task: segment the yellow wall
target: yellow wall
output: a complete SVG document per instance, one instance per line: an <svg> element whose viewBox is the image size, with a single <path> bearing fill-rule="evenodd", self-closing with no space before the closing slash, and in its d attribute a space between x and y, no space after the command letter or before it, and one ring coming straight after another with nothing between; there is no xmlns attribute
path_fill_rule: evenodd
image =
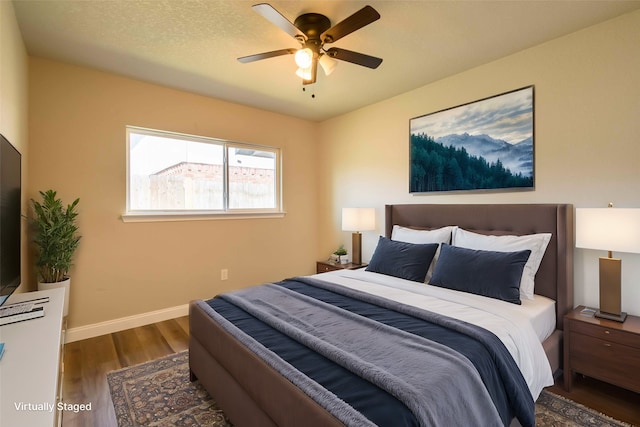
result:
<svg viewBox="0 0 640 427"><path fill-rule="evenodd" d="M350 233L340 231L340 208L354 206L377 207L377 232L363 233L363 259L369 259L375 247L377 235L384 232L383 204L393 203L571 203L578 207L604 207L611 200L619 207L640 207L640 12L635 12L510 56L322 123L320 132L321 156L319 160L323 185L320 189L320 253L328 253L340 243L350 246ZM408 194L409 159L408 119L529 85L535 85L535 191L467 194L413 195ZM598 305L597 257L607 255L596 251L576 250L575 273L575 304ZM623 259L623 309L640 315L640 255L615 254Z"/></svg>
<svg viewBox="0 0 640 427"><path fill-rule="evenodd" d="M12 3L0 0L0 131L14 146L22 154L22 181L23 187L22 196L23 212L27 212L27 203L28 153L28 75L27 71L28 63L27 55L16 20ZM29 266L27 260L28 243L26 233L27 225L25 220L22 230L22 284L27 283ZM20 286L19 291L25 291L28 286Z"/></svg>
<svg viewBox="0 0 640 427"><path fill-rule="evenodd" d="M32 58L29 63L30 103L29 113L30 143L30 170L29 197L36 197L38 190L55 189L65 204L79 196L79 225L82 238L71 272L70 327L76 327L181 305L195 298L207 298L226 290L313 272L317 246L316 157L315 124L306 121L179 91L110 74L44 59ZM126 178L126 125L132 125L280 147L283 155L284 218L169 222L123 223L119 217L125 210ZM220 271L228 268L229 280L220 281Z"/></svg>

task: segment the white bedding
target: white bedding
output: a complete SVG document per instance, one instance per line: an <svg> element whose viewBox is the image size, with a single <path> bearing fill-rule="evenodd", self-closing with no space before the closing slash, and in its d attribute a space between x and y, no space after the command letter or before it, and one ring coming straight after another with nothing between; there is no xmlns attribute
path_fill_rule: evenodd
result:
<svg viewBox="0 0 640 427"><path fill-rule="evenodd" d="M541 296L520 306L495 299L423 284L359 269L360 270L341 270L314 275L319 279L342 285L346 287L359 290L475 324L494 333L504 344L520 369L535 402L544 387L553 385L553 378L550 366L539 337L542 329L548 329L548 320L539 320L544 318L549 306L553 307L553 301ZM533 324L537 324L541 331L536 331Z"/></svg>
<svg viewBox="0 0 640 427"><path fill-rule="evenodd" d="M519 313L520 313L529 320L541 343L544 341L556 330L556 312L555 301L544 296L534 294L534 300L521 299L522 305L516 308Z"/></svg>

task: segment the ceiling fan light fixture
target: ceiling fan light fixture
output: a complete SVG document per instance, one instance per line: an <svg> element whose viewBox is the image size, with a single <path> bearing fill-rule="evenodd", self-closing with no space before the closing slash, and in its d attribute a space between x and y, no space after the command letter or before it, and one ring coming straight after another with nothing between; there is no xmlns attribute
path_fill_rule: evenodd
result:
<svg viewBox="0 0 640 427"><path fill-rule="evenodd" d="M308 68L311 66L314 57L313 52L310 48L303 48L298 50L295 54L295 61L298 66L303 69Z"/></svg>
<svg viewBox="0 0 640 427"><path fill-rule="evenodd" d="M323 69L324 72L326 76L329 76L335 69L338 64L338 61L332 58L325 54L322 54L319 59L319 63Z"/></svg>
<svg viewBox="0 0 640 427"><path fill-rule="evenodd" d="M312 68L310 65L309 67L303 68L298 68L296 72L296 75L302 79L308 81L312 79Z"/></svg>

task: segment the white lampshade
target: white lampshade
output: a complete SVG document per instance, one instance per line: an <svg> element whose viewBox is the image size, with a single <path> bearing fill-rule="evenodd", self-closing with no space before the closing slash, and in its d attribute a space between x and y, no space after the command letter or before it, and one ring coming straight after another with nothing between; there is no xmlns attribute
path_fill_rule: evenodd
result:
<svg viewBox="0 0 640 427"><path fill-rule="evenodd" d="M577 208L576 213L576 247L590 249L597 249L609 251L633 253L640 253L640 209L622 208Z"/></svg>
<svg viewBox="0 0 640 427"><path fill-rule="evenodd" d="M375 230L375 208L342 208L342 231L362 231Z"/></svg>
<svg viewBox="0 0 640 427"><path fill-rule="evenodd" d="M311 80L312 78L312 67L307 67L309 68L298 68L296 71L296 75L302 79L305 80Z"/></svg>
<svg viewBox="0 0 640 427"><path fill-rule="evenodd" d="M310 67L314 57L313 52L310 48L302 48L297 51L294 56L295 61L298 67L305 69Z"/></svg>
<svg viewBox="0 0 640 427"><path fill-rule="evenodd" d="M319 63L323 69L325 75L329 76L334 70L338 63L338 61L330 57L326 54L324 54L319 57Z"/></svg>

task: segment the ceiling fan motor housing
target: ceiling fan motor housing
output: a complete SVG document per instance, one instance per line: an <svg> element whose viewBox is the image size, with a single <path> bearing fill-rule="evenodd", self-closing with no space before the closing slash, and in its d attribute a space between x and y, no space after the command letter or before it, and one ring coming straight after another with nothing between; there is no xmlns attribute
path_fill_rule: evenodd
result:
<svg viewBox="0 0 640 427"><path fill-rule="evenodd" d="M307 13L299 16L294 20L294 25L308 37L308 41L318 41L315 44L321 45L320 35L331 27L331 22L327 17L321 14L313 13Z"/></svg>

